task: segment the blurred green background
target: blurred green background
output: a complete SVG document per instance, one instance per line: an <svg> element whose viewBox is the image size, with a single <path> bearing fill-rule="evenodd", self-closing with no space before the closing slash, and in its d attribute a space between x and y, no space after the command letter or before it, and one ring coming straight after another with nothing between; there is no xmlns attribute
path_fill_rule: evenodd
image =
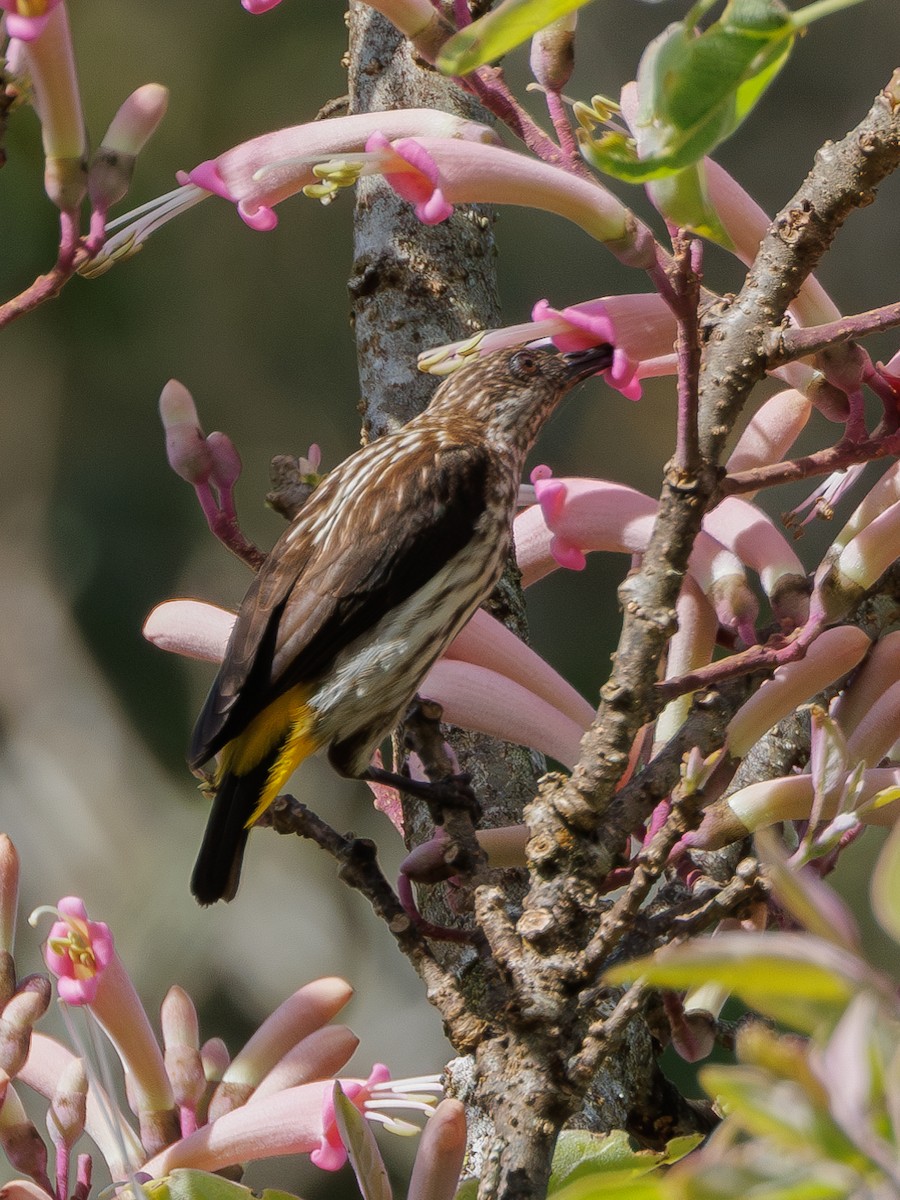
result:
<svg viewBox="0 0 900 1200"><path fill-rule="evenodd" d="M197 595L235 606L249 576L208 534L190 488L167 469L156 406L159 389L173 375L193 390L206 429L227 430L245 461L237 498L247 535L267 547L280 532L280 519L264 508L270 457L320 443L328 467L358 445L358 387L345 288L351 259L351 196L326 209L301 198L282 204L276 232L252 233L227 204L210 199L154 236L140 255L93 282L73 280L59 298L2 332L3 398L0 420L0 796L3 824L24 857L25 909L73 891L85 896L92 915L108 920L153 1012L170 983L182 982L203 1008L204 1035L223 1034L232 1046L293 988L317 974L344 973L359 989L347 1019L363 1037L358 1069L382 1058L399 1074L439 1070L447 1054L438 1019L421 1000L419 985L361 901L337 884L333 865L312 847L259 833L252 840L238 901L203 912L188 896L187 881L206 811L183 761L184 745L213 671L168 657L141 641L140 624L155 603L173 595ZM174 174L251 135L310 119L322 103L345 92L343 6L292 2L254 19L235 0L74 2L71 9L86 116L95 145L122 99L141 83L156 79L172 90L168 116L140 161L129 202L135 205L172 187ZM718 157L770 211L797 188L818 146L856 124L898 63L898 0L871 0L812 28L761 106ZM662 381L634 406L596 382L572 400L541 439L537 457L559 474L580 473L622 479L655 495L674 429L672 383ZM503 210L496 227L505 318L522 321L540 296L561 304L645 286L571 225L531 210ZM616 634L616 587L626 563L597 558L581 576L559 573L528 597L535 643L590 698L603 681ZM56 217L42 190L39 128L32 112L12 118L0 184L0 296L14 296L54 259ZM614 95L633 72L645 42L686 11L687 3L600 0L582 15L571 96ZM897 179L887 182L876 206L852 217L819 275L846 313L895 300L900 256ZM390 873L401 855L386 820L370 812L365 789L335 780L324 763L304 766L301 796L337 824L377 838ZM707 282L718 290L738 286L741 272L726 255L709 251ZM508 59L509 77L523 96L527 51ZM809 432L809 446L832 441L837 431L818 421ZM830 536L826 527L805 538L809 564ZM23 971L35 965L36 936L22 933ZM890 357L898 339L870 342L873 356ZM772 497L776 508L790 509L804 489ZM628 199L659 228L639 193Z"/></svg>

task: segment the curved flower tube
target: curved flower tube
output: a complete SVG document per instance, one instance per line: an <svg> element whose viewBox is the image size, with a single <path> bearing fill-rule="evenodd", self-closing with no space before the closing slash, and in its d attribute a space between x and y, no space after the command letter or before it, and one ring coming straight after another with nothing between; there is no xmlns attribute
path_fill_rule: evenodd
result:
<svg viewBox="0 0 900 1200"><path fill-rule="evenodd" d="M849 672L862 661L871 644L866 634L857 627L848 625L824 631L812 642L803 658L779 667L743 705L731 719L726 730L726 744L733 757L742 758L761 737L780 720L833 682Z"/></svg>
<svg viewBox="0 0 900 1200"><path fill-rule="evenodd" d="M594 709L582 696L539 655L503 624L483 609L477 609L468 623L445 651L444 658L472 663L513 680L541 698L582 728L587 728L595 717Z"/></svg>
<svg viewBox="0 0 900 1200"><path fill-rule="evenodd" d="M758 408L740 437L726 464L727 471L732 474L781 461L807 424L813 407L805 392L790 388L771 397ZM746 493L744 498L751 499L752 493Z"/></svg>
<svg viewBox="0 0 900 1200"><path fill-rule="evenodd" d="M469 357L520 344L549 339L562 352L576 351L603 344L613 345L613 365L600 373L606 382L634 401L641 396L640 379L651 375L673 374L678 370L673 348L676 331L675 319L667 304L657 293L646 293L598 298L559 309L552 308L546 300L538 301L532 312L532 322L479 333L468 339L426 352L419 356L419 368L438 375L450 373Z"/></svg>
<svg viewBox="0 0 900 1200"><path fill-rule="evenodd" d="M71 33L66 6L58 1L44 5L30 5L19 0L12 0L12 9L5 3L7 28L12 37L22 39L20 43L12 42L11 59L20 59L31 80L35 108L41 123L42 140L45 156L45 189L52 202L64 213L75 213L87 192L87 165L88 139L84 121ZM22 9L39 10L43 12L34 16L22 16Z"/></svg>
<svg viewBox="0 0 900 1200"><path fill-rule="evenodd" d="M865 661L855 674L853 680L833 702L832 716L847 737L851 737L856 729L879 700L900 677L900 631L893 631L877 641L872 647Z"/></svg>
<svg viewBox="0 0 900 1200"><path fill-rule="evenodd" d="M646 549L657 513L657 502L629 487L592 479L539 479L534 482L539 504L517 515L514 524L516 552L525 587L561 565L576 570L584 569L586 552L600 550L638 554ZM690 571L714 607L722 624L737 631L749 645L756 639L753 624L759 607L747 584L744 569L738 558L707 532L700 531L690 561Z"/></svg>
<svg viewBox="0 0 900 1200"><path fill-rule="evenodd" d="M670 679L680 677L708 665L712 660L718 629L718 620L712 607L691 575L687 574L684 580L676 606L677 627L668 645L665 678ZM686 720L692 704L693 693L688 692L669 702L655 722L652 758L657 748L666 744Z"/></svg>
<svg viewBox="0 0 900 1200"><path fill-rule="evenodd" d="M146 1156L136 1133L120 1114L117 1106L97 1083L90 1083L86 1099L85 1131L98 1147L114 1178L122 1178L138 1168ZM47 1100L52 1100L61 1077L77 1060L74 1054L54 1038L34 1030L27 1060L16 1077ZM111 1115L115 1120L115 1126L111 1121Z"/></svg>
<svg viewBox="0 0 900 1200"><path fill-rule="evenodd" d="M83 273L90 276L103 273L115 261L135 253L152 232L214 193L235 203L242 218L255 229L267 230L278 224L274 205L305 188L320 186L323 176L316 171L317 164L339 160L351 156L356 163L342 179L346 183L355 181L365 164L364 147L371 134L380 131L389 139L429 133L439 138L500 141L490 127L431 109L407 109L335 118L294 126L253 138L178 176L182 186L108 223L109 235L100 254L86 266Z"/></svg>
<svg viewBox="0 0 900 1200"><path fill-rule="evenodd" d="M302 987L280 1004L256 1031L227 1067L209 1103L209 1120L213 1121L228 1111L246 1102L262 1079L275 1068L285 1055L312 1033L326 1025L350 1000L353 990L347 982L337 977L319 978Z"/></svg>
<svg viewBox="0 0 900 1200"><path fill-rule="evenodd" d="M423 181L432 174L422 171L422 152L433 162L432 186L447 204L482 203L519 205L554 212L580 226L627 265L646 269L655 263L655 243L652 233L627 207L602 185L518 152L482 142L469 141L463 146L445 138L418 136L413 139L415 146L403 139L390 143L393 159L387 159L388 149L380 140L376 148L383 156L378 168L393 185L393 176L419 169Z"/></svg>
<svg viewBox="0 0 900 1200"><path fill-rule="evenodd" d="M784 820L802 820L809 817L813 808L814 790L812 777L807 774L754 783L711 806L698 829L685 835L681 843L682 847L714 850L746 837L757 830ZM857 818L865 824L892 827L900 817L900 798L878 806L866 806L879 793L900 788L900 768L881 768L865 771ZM820 814L823 819L835 818L837 811L837 797L825 803Z"/></svg>
<svg viewBox="0 0 900 1200"><path fill-rule="evenodd" d="M591 720L579 725L526 688L495 672L471 663L443 659L436 663L420 686L419 693L442 704L444 721L518 744L533 747L571 768L578 760L580 742Z"/></svg>
<svg viewBox="0 0 900 1200"><path fill-rule="evenodd" d="M273 228L277 222L274 206L322 178L314 169L315 164L347 156L358 161L361 170L354 172L354 182L367 162L359 156L369 139L376 133L389 140L431 134L430 139L442 143L462 139L471 145L497 141L496 134L485 125L428 109L408 109L333 118L290 128L257 137L199 165L181 177L179 182L193 184L235 203L242 218L253 228L265 230Z"/></svg>
<svg viewBox="0 0 900 1200"><path fill-rule="evenodd" d="M703 527L727 548L735 553L741 562L756 572L775 616L787 633L801 626L808 620L810 588L804 566L790 544L769 516L750 502L738 497L727 497L703 518Z"/></svg>

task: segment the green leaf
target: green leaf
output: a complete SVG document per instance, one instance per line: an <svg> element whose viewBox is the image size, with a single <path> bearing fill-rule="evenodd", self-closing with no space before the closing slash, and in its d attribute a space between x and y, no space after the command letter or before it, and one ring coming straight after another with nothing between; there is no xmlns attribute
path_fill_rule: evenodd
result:
<svg viewBox="0 0 900 1200"><path fill-rule="evenodd" d="M640 977L647 984L679 990L714 982L739 996L748 1006L795 1029L809 1034L833 1026L855 993L864 986L881 994L885 985L855 955L809 935L735 933L700 939L652 957L614 968L605 975L610 983L629 983Z"/></svg>
<svg viewBox="0 0 900 1200"><path fill-rule="evenodd" d="M441 71L449 75L463 75L492 60L496 59L534 35L537 31L586 4L590 0L503 0L496 8L454 35L443 47L436 64Z"/></svg>
<svg viewBox="0 0 900 1200"><path fill-rule="evenodd" d="M333 1098L336 1123L364 1200L393 1200L387 1171L373 1134L363 1116L343 1091L340 1084L336 1082L333 1091Z"/></svg>
<svg viewBox="0 0 900 1200"><path fill-rule="evenodd" d="M880 925L895 941L900 942L900 822L893 828L879 855L872 878L870 894L874 913Z"/></svg>
<svg viewBox="0 0 900 1200"><path fill-rule="evenodd" d="M653 1200L662 1195L660 1177L647 1178L652 1172L683 1157L703 1141L700 1135L673 1139L663 1152L640 1149L630 1136L622 1131L599 1134L581 1130L571 1130L560 1135L554 1155L548 1194L556 1200L579 1200L593 1196L608 1198L623 1196Z"/></svg>
<svg viewBox="0 0 900 1200"><path fill-rule="evenodd" d="M664 1180L661 1172L654 1175L638 1177L628 1173L608 1177L593 1175L579 1179L555 1192L549 1190L548 1197L552 1196L554 1200L667 1200L668 1194L665 1190Z"/></svg>
<svg viewBox="0 0 900 1200"><path fill-rule="evenodd" d="M153 1200L257 1200L258 1195L245 1186L226 1179L220 1175L194 1169L178 1168L165 1177L148 1181L142 1184L143 1191ZM274 1189L265 1189L261 1195L261 1200L298 1200L290 1193Z"/></svg>
<svg viewBox="0 0 900 1200"><path fill-rule="evenodd" d="M628 182L643 182L672 175L699 162L740 125L786 61L797 34L790 17L777 0L731 0L721 18L697 35L691 13L685 21L673 23L646 47L638 69L637 88L640 101L633 131L634 142L605 134L583 150L596 168ZM687 224L697 228L705 220L702 205Z"/></svg>
<svg viewBox="0 0 900 1200"><path fill-rule="evenodd" d="M711 1066L702 1069L699 1076L704 1089L727 1111L728 1119L752 1135L772 1140L782 1151L834 1161L858 1170L865 1170L866 1160L849 1139L830 1117L826 1097L814 1097L799 1083L774 1076L764 1070L748 1066L724 1067Z"/></svg>

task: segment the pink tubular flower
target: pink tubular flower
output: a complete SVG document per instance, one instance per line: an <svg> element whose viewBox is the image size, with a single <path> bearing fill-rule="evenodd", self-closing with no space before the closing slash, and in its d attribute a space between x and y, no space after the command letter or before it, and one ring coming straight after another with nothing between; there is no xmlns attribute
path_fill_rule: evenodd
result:
<svg viewBox="0 0 900 1200"><path fill-rule="evenodd" d="M644 553L657 515L657 501L629 487L593 479L535 479L538 504L516 516L514 526L516 554L525 587L561 566L580 571L586 564L586 553L599 550L635 554ZM722 625L735 630L748 645L754 641L754 623L758 607L739 557L704 529L696 540L690 561L690 572L714 608Z"/></svg>
<svg viewBox="0 0 900 1200"><path fill-rule="evenodd" d="M669 307L658 293L609 297L566 307L560 310L552 308L546 300L538 301L531 316L536 325L561 323L563 328L548 333L554 345L563 352L576 351L606 343L614 346L612 367L602 373L605 380L629 399L636 400L641 396L640 375L642 362L666 359L673 373L677 369L673 350L676 333L675 319Z"/></svg>
<svg viewBox="0 0 900 1200"><path fill-rule="evenodd" d="M419 369L435 374L449 374L470 356L517 345L549 340L562 352L578 351L602 344L614 346L613 365L600 373L605 381L628 398L635 400L641 397L640 377L676 373L677 364L673 349L676 332L675 320L666 302L654 293L599 298L559 309L552 308L546 300L539 300L532 310L532 322L479 333L466 340L437 348L419 355Z"/></svg>
<svg viewBox="0 0 900 1200"><path fill-rule="evenodd" d="M419 171L419 187L414 198L430 215L456 204L476 203L507 204L531 207L558 214L578 225L594 238L601 242L625 264L645 269L654 263L654 237L648 228L636 219L627 207L601 185L552 165L483 140L460 143L443 137L415 136L415 150L407 138L391 142L389 148L379 141L375 154L381 157L376 167L396 189L395 175ZM430 187L434 195L430 205L425 191Z"/></svg>
<svg viewBox="0 0 900 1200"><path fill-rule="evenodd" d="M84 902L76 897L63 897L55 908L60 918L51 928L45 948L45 959L50 970L56 977L59 995L65 1002L77 1006L92 1003L96 996L102 974L114 957L113 939L108 925L88 919Z"/></svg>
<svg viewBox="0 0 900 1200"><path fill-rule="evenodd" d="M182 1166L214 1172L243 1162L287 1154L308 1154L316 1165L325 1170L338 1170L346 1160L346 1153L336 1128L332 1098L333 1080L327 1080L289 1088L235 1109L168 1147L145 1163L141 1170L157 1179ZM415 1127L379 1112L382 1103L387 1113L401 1106L419 1113L431 1110L415 1093L436 1088L435 1081L409 1080L410 1095L403 1090L404 1081L390 1082L387 1069L378 1064L368 1079L341 1080L341 1087L362 1114L400 1132L410 1131Z"/></svg>
<svg viewBox="0 0 900 1200"><path fill-rule="evenodd" d="M360 155L373 134L381 133L387 145L389 137L404 140L409 134L429 132L439 141L461 139L474 143L496 140L496 136L487 126L430 110L411 109L388 113L376 113L336 118L291 128L254 139L200 165L179 179L184 184L193 184L235 203L241 216L252 228L263 230L273 229L278 220L273 210L277 203L326 177L314 169L316 164L332 162L332 171L339 169L334 164L343 154L351 158L350 163L339 163L349 174L340 173L340 183L354 182L368 164ZM411 170L407 165L401 165L400 170ZM381 169L380 160L373 169Z"/></svg>
<svg viewBox="0 0 900 1200"><path fill-rule="evenodd" d="M39 16L22 17L17 11L27 6L14 0L15 15L7 13L7 27L12 34L11 23L39 22L39 30L27 38L17 34L21 41L11 43L10 58L19 61L33 88L33 104L41 123L42 142L45 156L45 192L62 213L74 213L81 204L87 189L86 161L88 142L84 121L72 39L66 6L60 2L30 5L32 10L43 9Z"/></svg>
<svg viewBox="0 0 900 1200"><path fill-rule="evenodd" d="M278 224L274 207L283 200L307 188L324 201L340 186L354 183L364 169L379 169L377 163L369 167L364 150L367 139L379 130L388 138L401 138L427 133L440 139L499 142L496 134L488 126L430 109L408 109L340 117L294 126L253 138L178 176L180 187L110 222L107 229L117 231L105 241L102 253L87 266L83 274L92 276L103 273L117 260L135 253L155 230L212 194L233 202L244 221L255 230L271 230Z"/></svg>
<svg viewBox="0 0 900 1200"><path fill-rule="evenodd" d="M439 184L437 165L415 138L399 139L392 144L382 133L376 132L367 140L366 153L384 153L389 159L383 170L384 177L401 197L414 205L415 214L423 224L432 225L442 222L452 214L453 209L443 196Z"/></svg>
<svg viewBox="0 0 900 1200"><path fill-rule="evenodd" d="M62 0L0 0L0 7L6 14L6 28L10 37L26 42L32 41L42 33L47 24L54 9L58 7Z"/></svg>

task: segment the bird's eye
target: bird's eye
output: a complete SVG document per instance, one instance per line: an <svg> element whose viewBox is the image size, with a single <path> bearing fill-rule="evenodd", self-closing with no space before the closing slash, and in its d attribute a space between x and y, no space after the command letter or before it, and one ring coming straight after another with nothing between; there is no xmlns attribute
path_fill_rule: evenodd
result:
<svg viewBox="0 0 900 1200"><path fill-rule="evenodd" d="M526 350L520 350L513 355L509 362L509 368L511 373L518 378L527 379L534 376L539 371L539 356L533 352Z"/></svg>

